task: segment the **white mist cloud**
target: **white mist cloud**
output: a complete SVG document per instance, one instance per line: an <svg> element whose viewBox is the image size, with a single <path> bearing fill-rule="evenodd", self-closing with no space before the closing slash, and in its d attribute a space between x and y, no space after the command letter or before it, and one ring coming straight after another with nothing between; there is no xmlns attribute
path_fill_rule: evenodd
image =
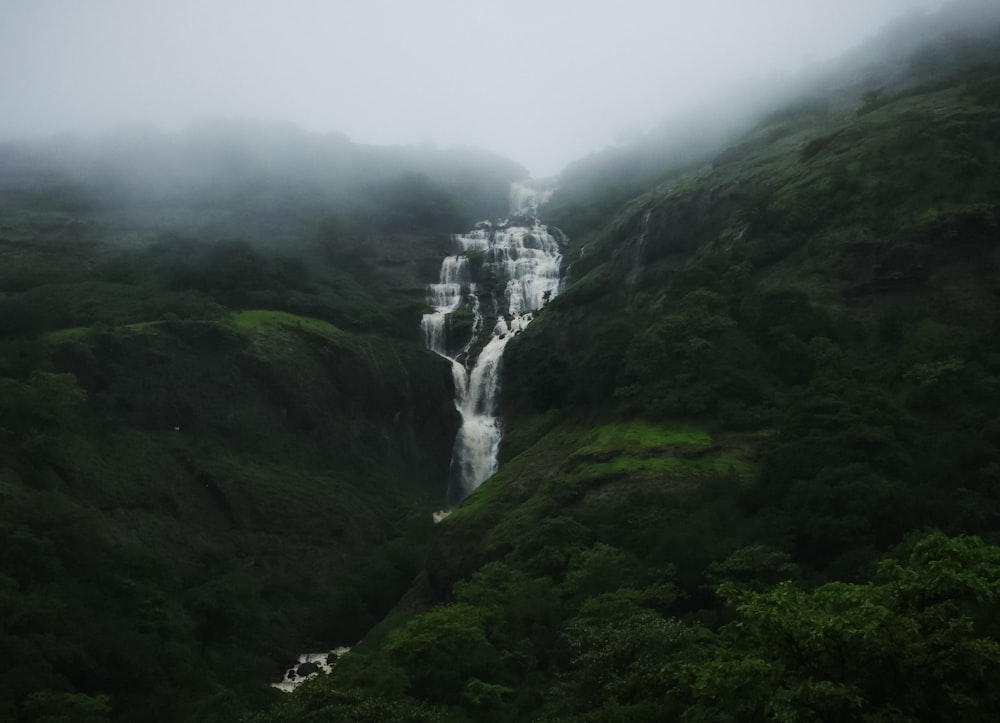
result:
<svg viewBox="0 0 1000 723"><path fill-rule="evenodd" d="M610 142L624 129L649 127L674 110L686 108L745 78L797 70L806 62L834 57L878 30L885 22L905 11L940 6L936 0L619 0L612 2L577 0L428 0L370 0L351 2L340 0L91 0L5 0L0 10L0 137L74 130L90 131L134 123L178 128L203 115L218 115L291 120L312 131L345 131L354 141L384 144L433 142L443 146L477 145L508 155L542 175Z"/></svg>

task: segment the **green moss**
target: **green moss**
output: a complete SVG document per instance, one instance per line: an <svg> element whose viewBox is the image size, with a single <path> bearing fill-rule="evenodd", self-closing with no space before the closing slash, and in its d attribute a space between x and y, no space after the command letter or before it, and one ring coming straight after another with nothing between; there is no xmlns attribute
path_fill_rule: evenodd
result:
<svg viewBox="0 0 1000 723"><path fill-rule="evenodd" d="M755 439L765 433L757 432L715 438L705 428L683 423L654 424L643 420L625 420L590 428L571 423L556 424L547 414L528 419L525 429L532 433L544 431L525 451L506 462L498 473L474 490L442 524L452 527L465 524L476 525L507 515L535 517L555 500L582 494L595 480L623 474L654 473L686 479L731 474L745 476L754 473L754 465L745 458ZM551 480L554 484L529 489L524 483L526 478ZM519 431L514 433L518 446L527 445L527 436Z"/></svg>
<svg viewBox="0 0 1000 723"><path fill-rule="evenodd" d="M603 426L597 429L591 442L576 450L570 457L568 465L574 474L584 478L617 473L658 472L666 474L675 473L687 477L693 475L699 476L730 473L747 474L752 470L751 464L735 456L721 453L722 448L705 429L690 425L655 425L638 419Z"/></svg>
<svg viewBox="0 0 1000 723"><path fill-rule="evenodd" d="M510 476L504 472L487 480L469 494L462 502L460 506L451 512L440 524L449 525L466 522L484 516L488 511L492 512L504 496Z"/></svg>
<svg viewBox="0 0 1000 723"><path fill-rule="evenodd" d="M91 330L89 327L72 327L44 333L39 337L40 341L46 344L58 345L83 342L88 334Z"/></svg>
<svg viewBox="0 0 1000 723"><path fill-rule="evenodd" d="M658 425L638 420L624 422L606 425L596 430L596 437L592 443L578 450L578 454L609 449L642 449L672 445L706 445L711 443L711 436L705 429L687 425Z"/></svg>
<svg viewBox="0 0 1000 723"><path fill-rule="evenodd" d="M240 333L258 337L289 330L300 331L329 339L341 339L347 335L335 326L323 320L280 311L262 310L249 310L235 313L231 315L232 322ZM51 331L41 335L40 340L44 343L54 345L77 343L85 343L89 334L96 332L94 327L78 326ZM120 325L112 328L116 332L147 332L155 330L165 324L196 324L215 323L202 320L165 320L160 319Z"/></svg>
<svg viewBox="0 0 1000 723"><path fill-rule="evenodd" d="M572 423L562 423L543 432L532 445L504 464L498 473L484 482L466 498L456 510L441 523L450 527L466 524L476 525L501 518L503 512L529 499L535 493L535 488L523 485L526 479L536 480L545 475L565 459L567 451L576 448L581 438L587 438L588 430ZM539 417L532 430L543 430L546 417Z"/></svg>
<svg viewBox="0 0 1000 723"><path fill-rule="evenodd" d="M666 474L678 474L684 477L735 474L740 476L750 474L753 470L752 465L740 458L728 455L703 458L668 457L639 457L622 455L606 462L590 463L579 466L574 471L582 477L598 477L616 472L634 473L643 472L654 472Z"/></svg>
<svg viewBox="0 0 1000 723"><path fill-rule="evenodd" d="M328 322L317 319L285 312L264 310L250 310L236 313L233 318L238 330L244 333L251 333L271 330L283 327L288 327L329 338L341 337L345 333Z"/></svg>
<svg viewBox="0 0 1000 723"><path fill-rule="evenodd" d="M270 361L290 360L300 355L305 343L302 333L338 343L351 342L354 335L346 333L329 323L321 320L280 311L260 310L249 310L233 314L232 318L237 332L250 338L257 356Z"/></svg>

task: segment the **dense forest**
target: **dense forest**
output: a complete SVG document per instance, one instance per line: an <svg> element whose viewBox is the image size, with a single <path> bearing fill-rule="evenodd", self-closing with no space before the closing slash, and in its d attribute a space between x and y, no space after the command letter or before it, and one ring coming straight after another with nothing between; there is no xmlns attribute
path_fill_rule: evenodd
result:
<svg viewBox="0 0 1000 723"><path fill-rule="evenodd" d="M527 173L514 163L479 152L367 147L286 127L216 121L174 135L154 132L0 146L0 401L0 718L16 721L706 721L993 721L1000 695L1000 26L955 12L898 25L837 64L701 136L674 123L568 166L540 216L564 235L565 288L507 348L503 369L500 469L437 525L458 418L448 363L422 347L418 323L452 233L506 211L508 187ZM299 651L354 646L332 669L287 695L270 687Z"/></svg>
<svg viewBox="0 0 1000 723"><path fill-rule="evenodd" d="M889 34L878 40L904 56L849 66L754 118L714 149L671 144L672 127L569 167L543 216L570 234L568 287L508 349L503 380L505 433L501 469L435 529L424 570L406 598L333 671L254 720L823 721L992 720L998 703L998 453L1000 278L997 253L1000 137L1000 37L995 26L960 35L906 32L907 44Z"/></svg>
<svg viewBox="0 0 1000 723"><path fill-rule="evenodd" d="M449 247L448 232L475 220L470 208L505 211L510 182L526 173L517 165L482 153L368 148L283 127L216 122L173 135L137 131L134 136L0 148L0 400L0 601L4 623L0 633L0 718L7 720L231 720L279 694L268 687L303 649L354 643L397 601L421 566L435 510L445 495L450 451L458 422L448 364L423 348L417 334L425 288Z"/></svg>

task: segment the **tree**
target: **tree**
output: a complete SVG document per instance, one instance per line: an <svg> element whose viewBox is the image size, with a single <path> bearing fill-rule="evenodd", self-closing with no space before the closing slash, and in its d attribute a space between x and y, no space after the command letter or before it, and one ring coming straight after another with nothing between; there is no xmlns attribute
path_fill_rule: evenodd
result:
<svg viewBox="0 0 1000 723"><path fill-rule="evenodd" d="M930 720L992 721L1000 703L1000 626L994 621L1000 596L1000 548L988 546L981 539L933 534L916 543L904 564L890 559L880 564L876 580L866 584L828 583L810 592L788 582L762 593L727 583L719 591L736 610L738 619L721 630L725 653L699 669L695 686L697 703L689 712L687 720L751 720L856 722Z"/></svg>
<svg viewBox="0 0 1000 723"><path fill-rule="evenodd" d="M23 706L24 720L36 723L105 723L110 720L111 706L108 696L103 695L93 696L75 693L57 692L46 690L35 693L28 697Z"/></svg>
<svg viewBox="0 0 1000 723"><path fill-rule="evenodd" d="M408 691L416 697L435 703L453 704L458 702L464 688L473 679L487 679L494 675L499 664L499 655L487 640L481 610L466 604L458 603L433 609L410 620L404 628L394 631L389 637L385 647L389 660L404 671L409 681Z"/></svg>

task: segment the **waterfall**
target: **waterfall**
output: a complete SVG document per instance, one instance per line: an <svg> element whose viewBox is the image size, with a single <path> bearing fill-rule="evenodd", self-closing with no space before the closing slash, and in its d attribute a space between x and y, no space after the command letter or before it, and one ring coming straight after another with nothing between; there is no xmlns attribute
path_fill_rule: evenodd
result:
<svg viewBox="0 0 1000 723"><path fill-rule="evenodd" d="M440 274L439 283L427 285L427 301L434 308L434 312L423 316L421 323L425 344L428 348L443 356L447 355L446 343L447 339L446 329L447 317L461 305L463 288L471 289L468 258L464 256L449 256L444 259Z"/></svg>
<svg viewBox="0 0 1000 723"><path fill-rule="evenodd" d="M434 310L422 317L421 327L426 347L451 361L456 393L455 405L461 416L461 425L453 447L447 502L454 505L496 471L501 429L497 408L503 352L507 344L531 322L535 312L559 292L561 255L558 242L534 216L539 205L549 198L553 190L528 183L514 183L510 193L510 217L496 224L485 221L466 234L452 236L456 253L443 260L438 282L427 286L427 302ZM471 336L457 352L457 343L449 338L449 318L465 304L473 316ZM474 282L470 256L481 262ZM492 314L483 313L483 297L488 297ZM489 339L480 338L488 322L492 322Z"/></svg>

